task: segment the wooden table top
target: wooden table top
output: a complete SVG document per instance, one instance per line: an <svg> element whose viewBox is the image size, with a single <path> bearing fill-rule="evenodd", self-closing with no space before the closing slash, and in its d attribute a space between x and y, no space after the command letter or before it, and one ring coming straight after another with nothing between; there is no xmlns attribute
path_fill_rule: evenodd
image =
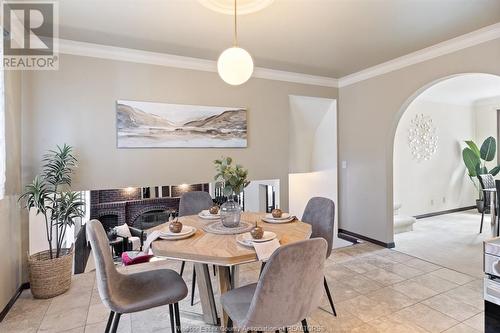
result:
<svg viewBox="0 0 500 333"><path fill-rule="evenodd" d="M158 256L162 256L173 259L211 264L222 266L231 266L239 264L257 261L256 252L251 248L237 244L236 235L222 235L207 233L203 230L203 226L214 221L205 220L195 215L178 218L184 225L195 226L197 230L195 234L189 238L175 241L167 240L157 240L153 242L151 247L154 254ZM279 240L282 245L310 238L311 232L311 225L298 221L281 224L272 224L266 223L260 220L266 213L253 213L243 212L240 220L251 222L259 221L259 225L266 231L271 231L277 234ZM167 223L148 229L148 232L156 230L167 230Z"/></svg>

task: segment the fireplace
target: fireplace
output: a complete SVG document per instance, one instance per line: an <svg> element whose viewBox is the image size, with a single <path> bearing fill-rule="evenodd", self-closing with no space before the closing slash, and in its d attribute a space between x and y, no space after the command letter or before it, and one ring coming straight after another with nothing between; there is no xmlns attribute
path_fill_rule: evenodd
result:
<svg viewBox="0 0 500 333"><path fill-rule="evenodd" d="M144 230L167 221L170 214L176 214L179 206L180 196L184 193L192 191L209 191L209 184L191 184L193 185L142 187L119 189L99 190L91 191L90 214L91 219L99 219L103 224L103 226L111 228L125 223L136 228Z"/></svg>
<svg viewBox="0 0 500 333"><path fill-rule="evenodd" d="M118 215L114 214L107 214L99 217L99 220L103 226L106 232L108 232L113 228L119 225L118 221L119 221Z"/></svg>

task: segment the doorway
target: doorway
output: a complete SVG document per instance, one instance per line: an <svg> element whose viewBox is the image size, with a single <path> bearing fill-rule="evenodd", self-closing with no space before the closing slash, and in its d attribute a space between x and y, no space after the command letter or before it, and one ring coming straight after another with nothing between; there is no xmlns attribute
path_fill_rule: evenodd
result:
<svg viewBox="0 0 500 333"><path fill-rule="evenodd" d="M478 191L468 175L462 156L462 150L467 146L465 140L472 140L480 147L482 142L488 137L498 138L498 111L500 104L500 77L486 74L464 74L441 80L427 88L412 100L405 110L399 121L395 136L393 164L394 170L394 238L397 250L477 277L482 275L482 241L492 236L490 230L486 228L479 234L481 216L475 208ZM497 159L487 162L489 169L497 165Z"/></svg>

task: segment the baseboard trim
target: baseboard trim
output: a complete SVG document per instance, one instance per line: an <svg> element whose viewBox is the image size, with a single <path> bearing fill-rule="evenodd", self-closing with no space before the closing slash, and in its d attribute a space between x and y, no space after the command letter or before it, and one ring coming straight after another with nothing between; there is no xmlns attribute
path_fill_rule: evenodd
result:
<svg viewBox="0 0 500 333"><path fill-rule="evenodd" d="M338 232L341 233L360 239L370 242L383 247L389 248L393 248L395 247L395 243L393 242L387 243L377 240L373 239L369 237L358 234L344 229L338 229Z"/></svg>
<svg viewBox="0 0 500 333"><path fill-rule="evenodd" d="M468 207L463 207L447 210L430 213L414 216L414 218L418 219L422 219L436 216L448 214L458 212L465 211L478 208L475 206L466 206Z"/></svg>
<svg viewBox="0 0 500 333"><path fill-rule="evenodd" d="M0 313L0 322L2 322L16 301L22 292L22 291L30 288L30 287L29 283L23 283L16 291L15 293L7 304L4 308Z"/></svg>
<svg viewBox="0 0 500 333"><path fill-rule="evenodd" d="M338 238L345 240L354 244L356 244L358 243L358 239L355 237L339 232L338 231L337 237L338 235Z"/></svg>

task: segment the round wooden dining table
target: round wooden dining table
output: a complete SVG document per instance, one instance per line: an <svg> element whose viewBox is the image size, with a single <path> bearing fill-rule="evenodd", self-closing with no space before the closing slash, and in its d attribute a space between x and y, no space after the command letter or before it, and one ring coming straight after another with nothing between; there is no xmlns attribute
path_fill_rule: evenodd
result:
<svg viewBox="0 0 500 333"><path fill-rule="evenodd" d="M153 242L151 247L154 255L181 261L193 262L195 271L204 321L209 324L226 326L227 315L222 312L220 320L217 311L210 276L209 265L216 265L219 288L221 294L238 285L238 265L259 261L258 260L254 249L239 244L236 240L236 235L224 235L208 233L203 230L204 225L215 222L203 219L196 215L178 218L185 225L197 228L197 232L191 237L180 240L157 240ZM282 246L283 245L310 238L311 233L311 226L298 220L289 223L275 224L266 223L261 220L265 213L255 213L243 212L240 220L254 223L259 220L259 225L266 231L275 232ZM167 230L167 224L163 224L148 230L148 232L156 230Z"/></svg>

